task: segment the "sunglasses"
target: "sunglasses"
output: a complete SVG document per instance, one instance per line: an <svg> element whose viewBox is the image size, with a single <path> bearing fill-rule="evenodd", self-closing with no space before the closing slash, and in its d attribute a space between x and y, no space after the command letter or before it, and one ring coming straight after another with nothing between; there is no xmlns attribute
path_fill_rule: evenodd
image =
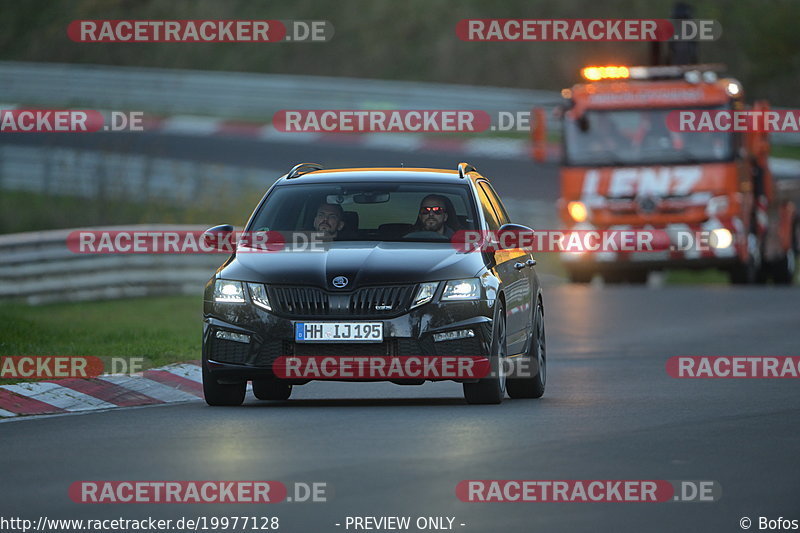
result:
<svg viewBox="0 0 800 533"><path fill-rule="evenodd" d="M437 206L428 206L424 207L421 207L419 213L425 215L423 214L433 213L438 215L440 214L444 214L445 210L443 207Z"/></svg>

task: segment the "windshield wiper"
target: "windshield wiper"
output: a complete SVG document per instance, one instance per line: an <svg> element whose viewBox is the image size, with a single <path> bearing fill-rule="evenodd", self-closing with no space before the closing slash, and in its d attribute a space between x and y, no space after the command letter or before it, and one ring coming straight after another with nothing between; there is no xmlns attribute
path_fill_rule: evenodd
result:
<svg viewBox="0 0 800 533"><path fill-rule="evenodd" d="M659 163L697 163L701 160L695 154L685 149L675 149L667 152L658 151L660 152L653 154L653 157L641 162L652 164Z"/></svg>

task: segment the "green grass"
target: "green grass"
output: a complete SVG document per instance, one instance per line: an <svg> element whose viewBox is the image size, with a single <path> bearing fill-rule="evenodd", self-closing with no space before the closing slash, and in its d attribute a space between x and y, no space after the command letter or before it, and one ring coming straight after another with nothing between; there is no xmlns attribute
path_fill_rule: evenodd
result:
<svg viewBox="0 0 800 533"><path fill-rule="evenodd" d="M75 355L109 357L142 357L146 368L155 367L177 362L201 359L202 299L198 296L171 296L165 297L31 306L21 303L4 303L0 308L0 356L29 355ZM12 380L0 380L0 383L8 383Z"/></svg>
<svg viewBox="0 0 800 533"><path fill-rule="evenodd" d="M795 159L800 159L800 146L795 146L781 145L777 146L773 145L771 148L771 153L769 154L773 157Z"/></svg>

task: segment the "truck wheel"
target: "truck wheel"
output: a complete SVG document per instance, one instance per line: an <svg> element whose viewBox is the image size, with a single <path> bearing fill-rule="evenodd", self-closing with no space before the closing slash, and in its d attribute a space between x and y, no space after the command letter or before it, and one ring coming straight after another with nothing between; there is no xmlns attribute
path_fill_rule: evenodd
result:
<svg viewBox="0 0 800 533"><path fill-rule="evenodd" d="M800 219L794 223L790 248L786 253L783 258L774 264L773 273L773 278L776 284L789 285L793 283L796 272L798 251L800 248Z"/></svg>
<svg viewBox="0 0 800 533"><path fill-rule="evenodd" d="M292 390L292 385L276 379L265 379L261 380L253 380L252 383L254 396L260 400L286 400L290 397Z"/></svg>
<svg viewBox="0 0 800 533"><path fill-rule="evenodd" d="M648 279L649 271L642 269L640 270L635 270L631 271L626 274L626 281L632 284L643 284L647 283Z"/></svg>
<svg viewBox="0 0 800 533"><path fill-rule="evenodd" d="M746 262L738 264L730 270L729 275L731 284L753 284L759 281L763 274L762 269L760 249L758 239L756 234L750 233L747 240L748 250L748 258Z"/></svg>
<svg viewBox="0 0 800 533"><path fill-rule="evenodd" d="M206 403L211 406L237 406L242 404L244 400L246 391L246 382L231 384L220 384L207 369L205 363L202 366L203 391Z"/></svg>
<svg viewBox="0 0 800 533"><path fill-rule="evenodd" d="M774 264L773 277L775 283L782 285L791 285L793 282L796 270L796 253L791 250L785 254L783 258Z"/></svg>
<svg viewBox="0 0 800 533"><path fill-rule="evenodd" d="M627 273L622 271L616 270L608 271L602 274L603 280L605 284L619 284L627 282Z"/></svg>
<svg viewBox="0 0 800 533"><path fill-rule="evenodd" d="M580 271L569 270L568 273L568 278L571 283L575 283L582 284L590 283L592 279L594 274L592 272L584 271Z"/></svg>

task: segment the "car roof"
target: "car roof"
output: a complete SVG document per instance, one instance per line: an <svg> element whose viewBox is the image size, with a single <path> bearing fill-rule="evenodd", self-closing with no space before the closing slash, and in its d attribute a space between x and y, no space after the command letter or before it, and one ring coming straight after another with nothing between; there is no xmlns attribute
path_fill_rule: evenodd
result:
<svg viewBox="0 0 800 533"><path fill-rule="evenodd" d="M355 182L364 181L400 181L408 183L420 182L459 183L468 183L466 179L460 178L458 170L440 169L396 167L398 168L381 167L377 168L360 168L328 169L309 171L289 180L285 175L279 180L280 185L318 183Z"/></svg>

